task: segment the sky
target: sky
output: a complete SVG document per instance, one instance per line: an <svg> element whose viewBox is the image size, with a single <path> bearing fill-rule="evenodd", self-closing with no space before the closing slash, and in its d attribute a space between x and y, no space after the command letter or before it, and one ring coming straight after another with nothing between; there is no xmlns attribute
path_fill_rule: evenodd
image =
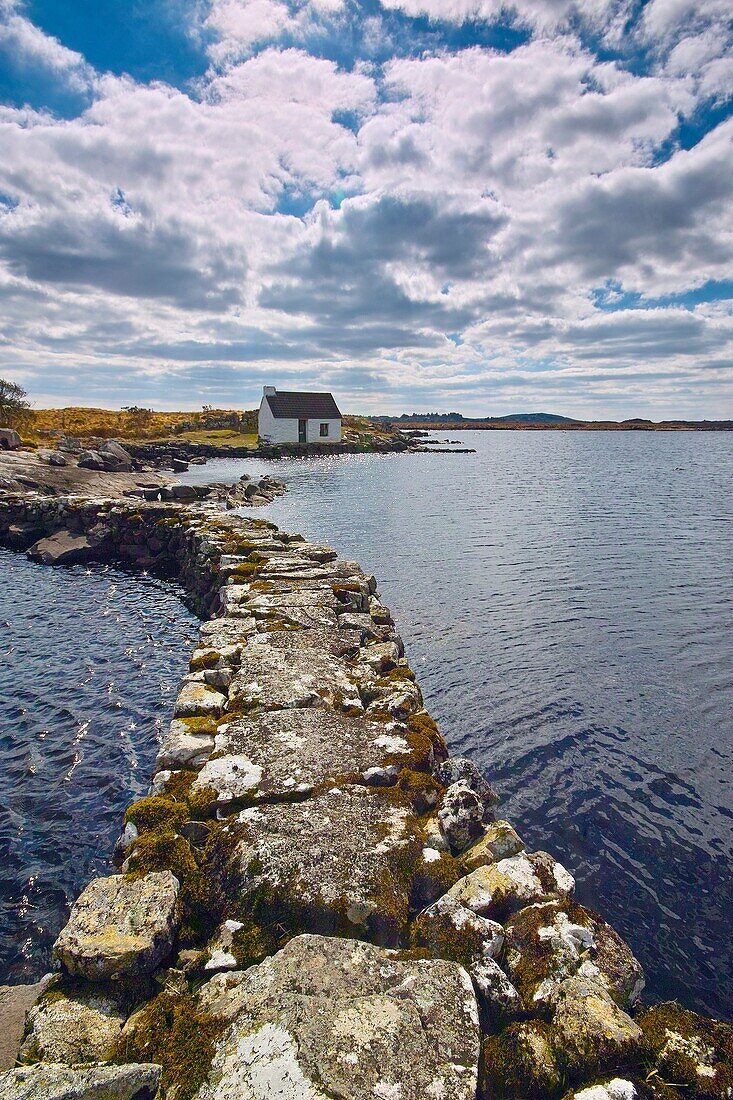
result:
<svg viewBox="0 0 733 1100"><path fill-rule="evenodd" d="M36 406L253 407L266 383L285 389L332 389L346 412L460 411L469 416L545 410L578 417L733 418L733 28L731 0L361 0L0 0L0 375L24 385Z"/></svg>

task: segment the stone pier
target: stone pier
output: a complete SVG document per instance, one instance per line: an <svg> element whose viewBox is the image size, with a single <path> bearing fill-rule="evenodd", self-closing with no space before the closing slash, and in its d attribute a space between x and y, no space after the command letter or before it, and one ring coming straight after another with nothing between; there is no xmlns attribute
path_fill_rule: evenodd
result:
<svg viewBox="0 0 733 1100"><path fill-rule="evenodd" d="M178 576L204 622L158 755L149 795L127 809L109 873L84 888L54 948L55 975L28 1014L17 1068L0 1075L0 1100L453 1100L534 1098L592 1100L733 1096L733 1028L671 1005L642 1006L642 970L629 948L601 917L575 900L573 873L544 851L529 852L513 826L499 817L497 794L469 760L453 757L425 706L392 616L380 599L376 581L355 563L259 520L226 515L212 507L22 497L0 500L0 542L49 562L109 560Z"/></svg>

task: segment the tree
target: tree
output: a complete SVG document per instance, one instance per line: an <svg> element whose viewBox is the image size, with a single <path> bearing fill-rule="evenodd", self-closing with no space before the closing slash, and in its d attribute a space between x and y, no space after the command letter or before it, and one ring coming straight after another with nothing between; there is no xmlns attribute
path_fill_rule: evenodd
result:
<svg viewBox="0 0 733 1100"><path fill-rule="evenodd" d="M17 427L26 422L31 417L30 404L27 400L27 393L19 384L0 378L0 427Z"/></svg>

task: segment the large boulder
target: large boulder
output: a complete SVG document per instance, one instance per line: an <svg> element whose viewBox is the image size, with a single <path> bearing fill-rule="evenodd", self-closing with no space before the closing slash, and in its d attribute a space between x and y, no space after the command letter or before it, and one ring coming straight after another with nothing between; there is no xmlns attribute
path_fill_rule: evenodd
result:
<svg viewBox="0 0 733 1100"><path fill-rule="evenodd" d="M550 1001L560 982L577 973L599 980L618 1004L625 1008L637 1001L644 984L642 968L626 944L606 922L580 905L567 900L536 904L526 907L510 918L506 925L507 941L506 964L509 973L528 1005L541 1005Z"/></svg>
<svg viewBox="0 0 733 1100"><path fill-rule="evenodd" d="M260 805L240 812L242 831L234 858L239 870L230 916L237 918L250 912L255 903L263 920L282 919L291 927L304 927L329 934L338 932L361 936L389 946L396 945L405 930L411 913L436 899L457 878L452 858L429 848L409 803L394 790L343 784L302 802Z"/></svg>
<svg viewBox="0 0 733 1100"><path fill-rule="evenodd" d="M438 813L438 819L441 829L450 848L453 853L460 853L482 834L484 807L479 796L466 781L461 780L451 784L444 793Z"/></svg>
<svg viewBox="0 0 733 1100"><path fill-rule="evenodd" d="M478 868L518 854L524 849L524 843L509 822L498 820L487 825L485 834L466 851L462 854L461 863L466 872L470 872Z"/></svg>
<svg viewBox="0 0 733 1100"><path fill-rule="evenodd" d="M68 1066L62 1063L40 1063L32 1066L18 1068L0 1074L0 1100L153 1100L157 1096L162 1067L154 1064Z"/></svg>
<svg viewBox="0 0 733 1100"><path fill-rule="evenodd" d="M619 1078L612 1079L568 1094L563 1100L636 1100L638 1093L632 1081Z"/></svg>
<svg viewBox="0 0 733 1100"><path fill-rule="evenodd" d="M208 759L214 748L216 726L214 720L203 718L190 718L188 719L173 719L156 757L155 771L200 768Z"/></svg>
<svg viewBox="0 0 733 1100"><path fill-rule="evenodd" d="M205 717L214 718L219 717L225 710L227 703L227 699L225 695L203 682L190 681L184 683L180 691L174 707L174 717L179 718Z"/></svg>
<svg viewBox="0 0 733 1100"><path fill-rule="evenodd" d="M22 445L22 441L18 432L10 428L0 428L0 449L9 450L14 450L19 449Z"/></svg>
<svg viewBox="0 0 733 1100"><path fill-rule="evenodd" d="M129 472L132 468L132 456L119 444L113 440L107 440L99 446L99 453L103 462L105 471L110 472Z"/></svg>
<svg viewBox="0 0 733 1100"><path fill-rule="evenodd" d="M552 1026L556 1052L570 1077L577 1080L592 1080L593 1076L611 1070L616 1071L639 1062L642 1051L642 1031L636 1022L619 1008L601 982L578 974L562 982L553 996L552 1005Z"/></svg>
<svg viewBox="0 0 733 1100"><path fill-rule="evenodd" d="M47 987L51 976L49 975L39 982L29 985L0 986L0 1071L11 1068L16 1064L17 1053L23 1037L26 1015Z"/></svg>
<svg viewBox="0 0 733 1100"><path fill-rule="evenodd" d="M451 891L457 900L475 912L503 922L510 914L536 902L571 896L575 885L574 880L564 867L545 852L523 853L478 868L459 881Z"/></svg>
<svg viewBox="0 0 733 1100"><path fill-rule="evenodd" d="M433 955L458 962L468 970L487 1018L493 1023L514 1018L523 1011L522 1001L517 991L495 960L501 952L504 945L505 935L501 925L472 911L454 899L449 892L423 911L412 924L411 941L415 946L428 948Z"/></svg>
<svg viewBox="0 0 733 1100"><path fill-rule="evenodd" d="M98 471L105 471L105 465L104 459L98 451L90 449L86 449L81 452L78 459L78 464L80 468L88 469Z"/></svg>
<svg viewBox="0 0 733 1100"><path fill-rule="evenodd" d="M73 905L68 923L59 935L54 946L54 955L69 973L93 981L136 976L153 971L170 951L177 926L177 901L179 882L169 870L139 876L116 875L92 880Z"/></svg>
<svg viewBox="0 0 733 1100"><path fill-rule="evenodd" d="M543 1100L556 1095L562 1081L562 1075L553 1046L552 1030L545 1022L531 1020L510 1025L500 1032L485 1039L482 1049L482 1075L480 1095L491 1098L500 1097L510 1100Z"/></svg>
<svg viewBox="0 0 733 1100"><path fill-rule="evenodd" d="M362 708L360 697L357 689L348 676L343 662L308 646L306 639L299 639L285 648L263 642L249 645L246 666L234 678L229 693L230 709L245 712L259 710L277 710L316 705L325 701L328 705ZM287 634L310 634L310 631L287 632Z"/></svg>
<svg viewBox="0 0 733 1100"><path fill-rule="evenodd" d="M72 1065L83 1062L96 1062L112 1059L125 1019L116 1003L107 996L74 997L52 992L39 1000L29 1011L26 1023L26 1033L19 1055L19 1061L26 1062L46 1061Z"/></svg>
<svg viewBox="0 0 733 1100"><path fill-rule="evenodd" d="M466 782L480 799L483 807L483 820L487 822L493 821L494 817L493 809L499 800L489 783L482 775L476 766L470 759L463 757L451 757L440 764L436 771L436 777L443 785L447 787L456 782Z"/></svg>
<svg viewBox="0 0 733 1100"><path fill-rule="evenodd" d="M62 452L55 450L43 450L38 452L38 457L47 462L50 466L59 467L65 467L69 463L66 457Z"/></svg>
<svg viewBox="0 0 733 1100"><path fill-rule="evenodd" d="M53 535L41 539L28 549L27 556L32 560L48 565L72 564L87 561L92 551L92 544L87 535L73 535L68 531L60 531Z"/></svg>
<svg viewBox="0 0 733 1100"><path fill-rule="evenodd" d="M473 1100L477 1085L479 1037L476 1003L468 976L458 965L440 960L402 961L397 954L361 942L306 935L295 938L281 952L245 972L218 975L201 989L200 1001L212 1014L233 1020L232 1025L217 1047L208 1081L197 1094L197 1100L329 1100L337 1095L342 1100L428 1100Z"/></svg>

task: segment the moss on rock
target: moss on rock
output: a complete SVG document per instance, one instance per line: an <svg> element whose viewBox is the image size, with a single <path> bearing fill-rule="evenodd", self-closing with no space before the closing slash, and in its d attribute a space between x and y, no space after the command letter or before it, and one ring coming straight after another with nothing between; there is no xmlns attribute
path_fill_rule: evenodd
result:
<svg viewBox="0 0 733 1100"><path fill-rule="evenodd" d="M722 1100L733 1095L733 1026L701 1016L673 1002L666 1002L655 1006L638 1017L638 1023L642 1030L650 1069L649 1084L656 1088L673 1085L683 1089L685 1096Z"/></svg>
<svg viewBox="0 0 733 1100"><path fill-rule="evenodd" d="M202 1011L191 993L164 990L141 1010L128 1022L117 1050L116 1061L156 1063L162 1066L161 1083L166 1096L179 1100L190 1100L206 1080L218 1041L226 1029L226 1021Z"/></svg>
<svg viewBox="0 0 733 1100"><path fill-rule="evenodd" d="M487 1100L552 1100L562 1093L563 1077L554 1055L552 1031L548 1024L538 1021L528 1021L510 1025L499 1034L485 1039L482 1046L479 1095Z"/></svg>

